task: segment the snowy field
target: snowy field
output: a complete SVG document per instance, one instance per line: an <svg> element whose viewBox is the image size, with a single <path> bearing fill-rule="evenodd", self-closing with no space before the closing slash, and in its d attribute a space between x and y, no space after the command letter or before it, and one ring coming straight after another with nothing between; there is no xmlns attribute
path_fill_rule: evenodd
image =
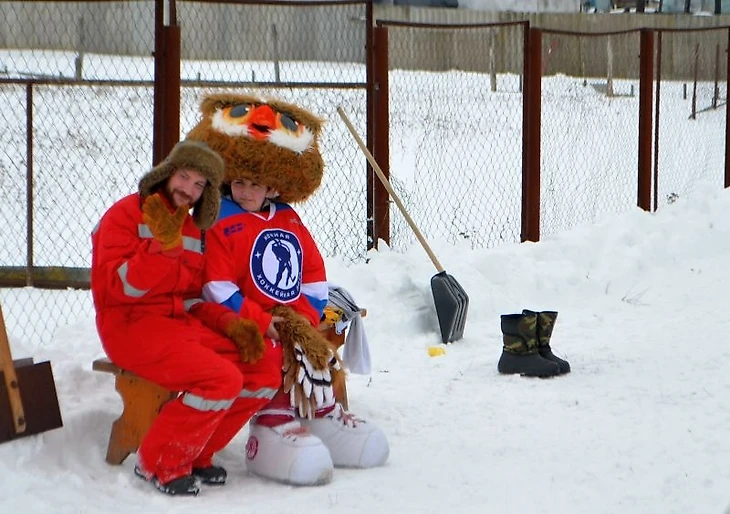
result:
<svg viewBox="0 0 730 514"><path fill-rule="evenodd" d="M282 486L247 475L245 467L245 430L220 454L218 462L229 469L229 483L222 489L206 489L195 499L166 498L132 475L133 455L119 468L103 462L110 425L122 409L110 376L91 371L91 362L102 354L91 317L58 330L49 345L12 337L14 355L52 362L65 427L0 445L0 511L33 513L160 512L262 512L287 514L309 504L313 512L502 513L627 514L722 513L730 503L730 443L725 433L730 424L727 333L730 329L727 260L730 249L730 193L708 185L654 215L636 210L557 235L537 244L507 245L488 251L436 244L435 253L471 296L465 338L447 346L444 356L429 357L427 349L438 342L438 330L428 283L435 270L420 247L401 253L382 251L372 254L370 263L346 266L338 260L327 260L330 278L348 289L369 314L364 320L373 358L373 374L366 376L351 375L348 384L351 410L379 424L389 436L392 455L384 468L363 471L337 470L332 484L314 489ZM569 375L544 380L499 375L495 368L501 352L500 314L518 312L525 308L560 311L552 342L555 352L569 360L573 369Z"/></svg>

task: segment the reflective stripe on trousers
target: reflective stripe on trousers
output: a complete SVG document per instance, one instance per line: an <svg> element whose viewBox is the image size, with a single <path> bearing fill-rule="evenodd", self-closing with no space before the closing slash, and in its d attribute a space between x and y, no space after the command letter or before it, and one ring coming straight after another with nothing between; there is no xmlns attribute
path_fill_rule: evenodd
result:
<svg viewBox="0 0 730 514"><path fill-rule="evenodd" d="M235 399L227 400L208 400L192 393L186 392L183 396L182 403L194 409L201 411L218 411L230 409ZM263 398L272 399L277 390L270 388L261 388L253 391L244 389L238 394L238 398Z"/></svg>

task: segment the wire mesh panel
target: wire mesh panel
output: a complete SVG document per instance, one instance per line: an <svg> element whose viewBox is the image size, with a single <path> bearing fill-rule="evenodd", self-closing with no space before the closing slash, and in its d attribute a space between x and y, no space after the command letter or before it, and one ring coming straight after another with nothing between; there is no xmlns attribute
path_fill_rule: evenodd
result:
<svg viewBox="0 0 730 514"><path fill-rule="evenodd" d="M286 1L257 4L249 1L232 1L225 3L199 2L185 0L178 2L178 19L183 36L183 76L190 79L230 82L271 83L306 82L322 84L353 83L365 83L366 2L343 1L295 3Z"/></svg>
<svg viewBox="0 0 730 514"><path fill-rule="evenodd" d="M48 268L51 275L68 276L68 269L84 270L90 266L90 233L104 211L116 200L136 189L136 181L151 164L152 132L152 83L154 71L151 55L154 47L154 1L101 2L0 2L0 101L4 107L0 116L5 129L0 136L0 193L4 200L0 212L6 231L0 250L0 266L7 271L35 266ZM57 326L94 315L88 292L1 289L0 294L9 331L20 337L48 340Z"/></svg>
<svg viewBox="0 0 730 514"><path fill-rule="evenodd" d="M473 248L490 247L505 242L519 242L522 159L522 79L525 24L467 26L463 25L413 25L382 22L388 29L389 48L390 172L393 185L414 221L427 238L453 243L466 241ZM406 248L417 242L401 213L391 209L391 246L398 249Z"/></svg>
<svg viewBox="0 0 730 514"><path fill-rule="evenodd" d="M247 2L231 3L184 2L179 3L178 16L182 29L183 47L182 77L184 88L181 104L181 128L183 135L196 124L199 118L198 105L203 94L224 91L254 93L274 96L304 107L326 120L320 145L325 163L325 172L322 184L316 193L297 208L325 256L341 256L347 262L363 261L367 250L366 233L366 164L336 114L337 105L341 105L355 116L365 120L366 94L365 50L367 37L366 6L365 2L337 2L298 4L284 2L255 5Z"/></svg>
<svg viewBox="0 0 730 514"><path fill-rule="evenodd" d="M655 110L655 128L656 140L654 209L658 208L690 193L699 182L708 182L721 188L724 184L725 148L725 124L727 108L727 72L728 28L699 31L658 31L655 45L657 56L657 104Z"/></svg>
<svg viewBox="0 0 730 514"><path fill-rule="evenodd" d="M543 31L542 40L541 140L541 235L547 235L566 230L580 223L592 222L602 215L624 212L636 206L637 199L639 74L639 31L600 35L556 33Z"/></svg>
<svg viewBox="0 0 730 514"><path fill-rule="evenodd" d="M16 78L80 80L102 79L107 80L148 80L152 78L151 60L143 65L137 60L130 60L128 56L151 56L154 49L154 0L87 1L80 0L75 2L45 1L20 2L6 1L0 2L0 78Z"/></svg>
<svg viewBox="0 0 730 514"><path fill-rule="evenodd" d="M110 2L0 2L0 98L6 107L0 115L7 130L0 133L0 192L7 201L0 204L0 215L7 229L5 244L0 247L0 266L5 276L23 276L29 267L47 267L46 273L65 279L78 270L79 280L87 280L91 254L90 233L106 209L119 199L137 189L137 181L152 165L155 2ZM366 4L362 2L263 5L178 2L183 38L181 125L183 135L198 119L198 104L203 93L223 90L267 92L301 105L328 120L336 120L335 109L341 104L359 120L365 121L365 80ZM311 199L297 208L326 256L341 256L346 261L362 260L366 254L365 161L353 146L345 128L336 123L327 123L321 141L326 167L323 185ZM94 316L89 292L4 289L0 290L9 332L19 337L49 340L57 326ZM325 26L329 23L341 28L304 39L302 27ZM267 40L254 26L277 32Z"/></svg>

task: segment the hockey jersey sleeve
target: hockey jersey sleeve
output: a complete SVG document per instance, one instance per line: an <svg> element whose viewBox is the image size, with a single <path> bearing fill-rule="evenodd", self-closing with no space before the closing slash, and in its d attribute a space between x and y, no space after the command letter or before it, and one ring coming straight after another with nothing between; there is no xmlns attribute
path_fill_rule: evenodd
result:
<svg viewBox="0 0 730 514"><path fill-rule="evenodd" d="M240 317L236 313L223 305L207 301L200 300L194 301L192 305L188 310L191 315L199 319L205 325L209 328L221 334L225 334L226 327L234 319Z"/></svg>

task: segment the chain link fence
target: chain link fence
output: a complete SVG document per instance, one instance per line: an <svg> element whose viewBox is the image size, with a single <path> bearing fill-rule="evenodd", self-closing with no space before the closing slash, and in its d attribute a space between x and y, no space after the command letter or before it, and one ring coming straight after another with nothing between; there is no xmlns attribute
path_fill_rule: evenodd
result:
<svg viewBox="0 0 730 514"><path fill-rule="evenodd" d="M135 0L114 2L2 2L0 10L0 98L5 108L0 116L6 129L0 136L0 193L5 200L0 207L6 230L5 244L0 247L0 264L4 281L22 287L28 270L34 268L35 284L76 278L80 284L87 281L91 255L90 233L106 209L120 198L136 190L139 178L152 166L154 93L155 3ZM359 2L292 4L177 2L182 37L181 137L198 121L201 96L223 90L257 92L274 95L304 106L327 120L335 120L336 106L343 105L362 129L366 123L365 52L367 3ZM347 262L362 260L366 252L365 161L354 146L347 131L334 123L327 123L321 142L326 168L322 188L298 209L326 256L339 256ZM0 294L9 332L18 337L48 341L57 327L94 317L89 291L2 288ZM325 23L335 23L342 31L302 31L301 27L323 27Z"/></svg>
<svg viewBox="0 0 730 514"><path fill-rule="evenodd" d="M0 135L0 214L7 231L0 252L2 283L23 287L27 269L41 269L50 283L61 273L84 282L90 262L90 231L111 203L136 189L139 177L152 166L155 63L155 0L105 1L0 2L0 99L5 107L0 117L6 128ZM447 25L381 21L388 31L389 165L392 181L412 217L428 239L483 248L521 240L526 105L523 90L528 22ZM327 119L321 143L326 165L323 187L298 209L326 256L353 262L365 260L367 247L366 162L335 111L341 105L363 136L368 122L368 4L361 2L253 3L178 0L175 14L182 34L180 137L196 124L201 96L222 91L244 91L271 94L301 105ZM639 126L639 30L595 34L545 31L541 34L541 233L550 234L636 206ZM655 207L687 194L699 179L723 180L727 91L727 27L689 32L657 30L654 127ZM10 332L16 337L49 341L56 327L94 318L88 291L1 288L0 295ZM391 209L391 246L401 251L417 242L398 210Z"/></svg>
<svg viewBox="0 0 730 514"><path fill-rule="evenodd" d="M608 34L578 34L542 31L541 140L540 144L541 166L541 235L549 235L566 230L579 223L592 222L601 216L623 212L636 207L637 197L639 94L639 30Z"/></svg>
<svg viewBox="0 0 730 514"><path fill-rule="evenodd" d="M523 102L522 79L526 23L466 25L426 25L382 21L388 30L391 179L409 214L427 238L451 243L466 242L472 248L482 248L519 240L521 211L522 143ZM401 213L391 208L391 247L402 250L417 242Z"/></svg>
<svg viewBox="0 0 730 514"><path fill-rule="evenodd" d="M711 30L675 31L663 30L657 32L656 49L656 75L655 146L657 150L654 157L655 181L653 204L655 210L690 193L699 182L709 182L720 188L724 186L723 173L726 151L726 136L725 129L727 92L728 28Z"/></svg>
<svg viewBox="0 0 730 514"><path fill-rule="evenodd" d="M178 19L182 33L182 65L181 130L184 135L199 119L198 105L203 94L222 91L250 91L278 97L305 107L326 120L320 146L326 166L322 185L313 196L296 207L325 256L338 256L351 263L364 260L367 250L366 217L366 168L362 157L335 113L337 106L342 105L363 129L366 121L366 4L361 2L312 2L304 6L282 4L212 3L184 1L178 3Z"/></svg>
<svg viewBox="0 0 730 514"><path fill-rule="evenodd" d="M590 223L603 216L627 211L636 207L639 131L639 85L640 31L635 30L604 34L569 33L547 30L542 32L541 153L541 234L546 235L566 230L579 223ZM686 195L702 180L723 187L725 162L725 129L727 90L727 55L728 27L711 29L656 30L654 39L653 116L653 133L640 135L653 143L653 210Z"/></svg>
<svg viewBox="0 0 730 514"><path fill-rule="evenodd" d="M42 267L48 280L65 268L65 276L78 276L80 281L87 279L91 252L90 233L106 207L135 189L139 176L151 165L153 97L154 1L124 1L116 2L0 2L0 102L6 107L0 115L6 129L0 137L0 194L5 200L0 206L6 236L0 250L0 265L9 276L24 276L27 268ZM0 293L9 333L24 338L48 341L56 327L93 317L93 306L88 291L1 288Z"/></svg>

